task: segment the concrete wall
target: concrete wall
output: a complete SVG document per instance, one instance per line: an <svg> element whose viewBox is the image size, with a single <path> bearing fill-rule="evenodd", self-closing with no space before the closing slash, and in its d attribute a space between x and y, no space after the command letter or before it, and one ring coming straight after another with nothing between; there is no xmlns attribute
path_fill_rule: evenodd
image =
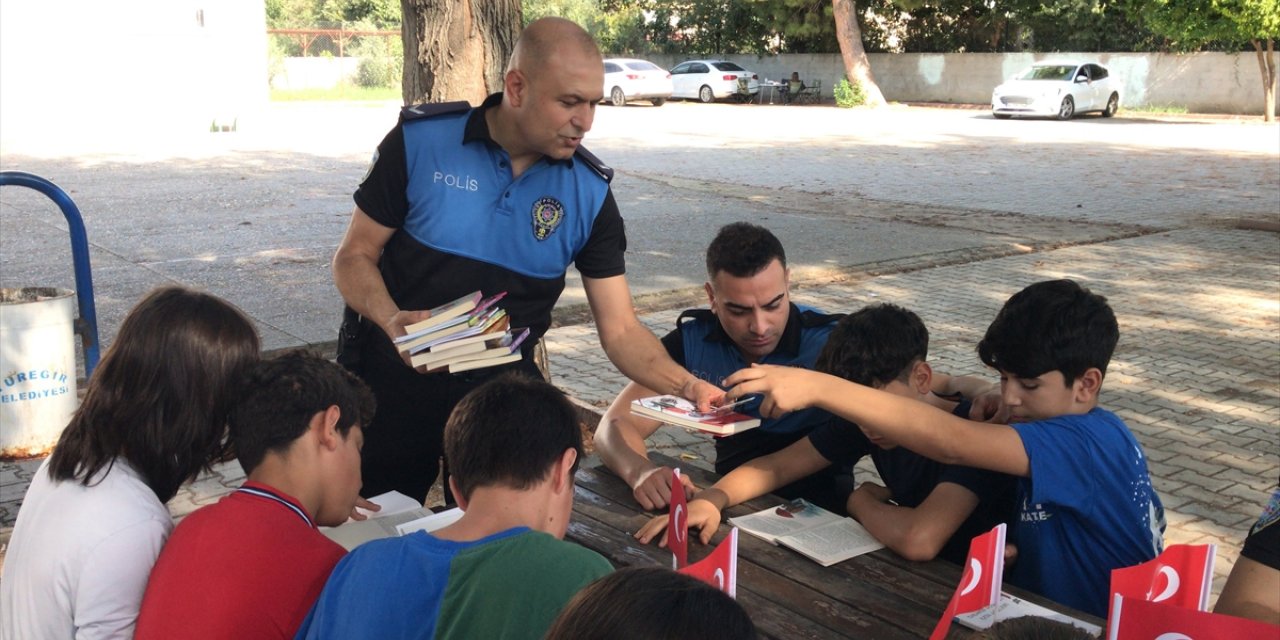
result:
<svg viewBox="0 0 1280 640"><path fill-rule="evenodd" d="M181 132L208 132L211 122L239 120L267 105L267 55L264 0L129 0L120 3L97 0L0 0L0 141L17 137L51 139L55 136L89 136L118 134L166 136Z"/></svg>
<svg viewBox="0 0 1280 640"><path fill-rule="evenodd" d="M1123 106L1177 106L1201 113L1260 114L1263 108L1261 81L1255 56L1251 53L1238 54L1216 53L1171 54L1149 53L1031 53L909 54L872 54L868 56L878 84L889 101L989 104L992 88L1037 60L1073 58L1100 62L1124 82ZM822 79L823 95L830 98L830 87L843 76L843 65L838 54L786 55L775 56L731 55L724 57L769 79L786 78L795 70L805 79ZM669 69L688 57L653 55L652 61Z"/></svg>
<svg viewBox="0 0 1280 640"><path fill-rule="evenodd" d="M352 57L335 58L321 57L287 57L282 60L282 64L273 70L270 80L270 86L275 89L291 90L308 89L331 89L343 83L354 83L361 59Z"/></svg>

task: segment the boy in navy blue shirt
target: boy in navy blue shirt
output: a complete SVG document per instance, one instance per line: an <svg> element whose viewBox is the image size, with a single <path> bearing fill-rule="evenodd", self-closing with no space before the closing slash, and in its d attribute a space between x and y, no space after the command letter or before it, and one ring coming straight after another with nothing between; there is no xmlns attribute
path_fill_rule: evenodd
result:
<svg viewBox="0 0 1280 640"><path fill-rule="evenodd" d="M1110 570L1149 561L1161 552L1165 523L1162 505L1151 484L1143 450L1121 419L1097 405L1105 370L1118 340L1118 324L1105 299L1067 279L1035 283L1008 299L977 348L982 361L1000 372L1003 405L1011 416L1009 426L968 421L937 409L820 373L777 367L745 368L726 379L731 397L764 392L761 415L773 415L815 406L858 423L864 430L891 438L900 445L941 462L985 468L1018 476L1018 512L1011 538L1017 557L1007 575L1012 583L1098 616L1106 615Z"/></svg>

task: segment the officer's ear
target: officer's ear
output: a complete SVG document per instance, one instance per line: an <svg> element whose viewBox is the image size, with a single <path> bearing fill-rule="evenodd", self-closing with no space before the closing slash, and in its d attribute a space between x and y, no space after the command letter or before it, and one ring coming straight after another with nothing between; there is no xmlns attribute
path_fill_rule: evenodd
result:
<svg viewBox="0 0 1280 640"><path fill-rule="evenodd" d="M511 69L506 72L504 79L504 91L508 101L514 107L520 107L528 89L528 83L527 78L523 72L517 69Z"/></svg>

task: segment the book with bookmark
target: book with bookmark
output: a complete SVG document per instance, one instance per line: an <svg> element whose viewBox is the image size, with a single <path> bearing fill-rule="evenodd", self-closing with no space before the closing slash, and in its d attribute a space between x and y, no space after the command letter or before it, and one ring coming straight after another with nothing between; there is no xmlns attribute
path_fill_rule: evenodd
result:
<svg viewBox="0 0 1280 640"><path fill-rule="evenodd" d="M478 307L467 315L458 317L439 326L435 330L411 340L397 344L398 351L408 354L416 354L459 338L477 335L484 332L500 319L506 316L506 312L498 306Z"/></svg>
<svg viewBox="0 0 1280 640"><path fill-rule="evenodd" d="M480 357L477 355L496 345L498 341L509 333L510 326L509 317L504 314L489 326L483 332L473 335L459 338L436 345L412 355L410 359L412 366L434 369L440 364L459 359L463 356Z"/></svg>
<svg viewBox="0 0 1280 640"><path fill-rule="evenodd" d="M454 373L495 366L518 361L522 358L521 345L530 334L530 330L526 328L513 328L490 348L476 354L470 354L462 359L447 364L448 372Z"/></svg>
<svg viewBox="0 0 1280 640"><path fill-rule="evenodd" d="M453 301L431 309L429 317L419 322L405 326L406 335L396 339L398 342L411 340L419 336L424 335L440 325L460 316L467 314L477 307L483 297L481 291L475 291Z"/></svg>

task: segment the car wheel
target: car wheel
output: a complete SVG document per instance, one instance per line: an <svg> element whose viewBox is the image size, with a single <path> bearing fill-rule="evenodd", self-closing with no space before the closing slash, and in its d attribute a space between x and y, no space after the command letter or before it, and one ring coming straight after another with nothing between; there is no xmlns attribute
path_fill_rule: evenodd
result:
<svg viewBox="0 0 1280 640"><path fill-rule="evenodd" d="M698 96L700 101L703 103L710 103L714 102L715 98L713 91L709 86L704 85L700 88Z"/></svg>
<svg viewBox="0 0 1280 640"><path fill-rule="evenodd" d="M1062 102L1057 117L1060 120L1070 120L1073 116L1075 112L1075 107L1073 98L1070 96L1066 96Z"/></svg>
<svg viewBox="0 0 1280 640"><path fill-rule="evenodd" d="M1009 119L1011 116L1011 114L999 113L993 112L993 117L997 119Z"/></svg>
<svg viewBox="0 0 1280 640"><path fill-rule="evenodd" d="M665 104L667 100L664 98L655 98L651 100L652 106L659 107Z"/></svg>
<svg viewBox="0 0 1280 640"><path fill-rule="evenodd" d="M626 102L626 98L623 90L619 87L614 87L611 92L611 104L618 107L625 106Z"/></svg>
<svg viewBox="0 0 1280 640"><path fill-rule="evenodd" d="M1112 93L1102 113L1102 117L1113 117L1118 111L1118 93Z"/></svg>

